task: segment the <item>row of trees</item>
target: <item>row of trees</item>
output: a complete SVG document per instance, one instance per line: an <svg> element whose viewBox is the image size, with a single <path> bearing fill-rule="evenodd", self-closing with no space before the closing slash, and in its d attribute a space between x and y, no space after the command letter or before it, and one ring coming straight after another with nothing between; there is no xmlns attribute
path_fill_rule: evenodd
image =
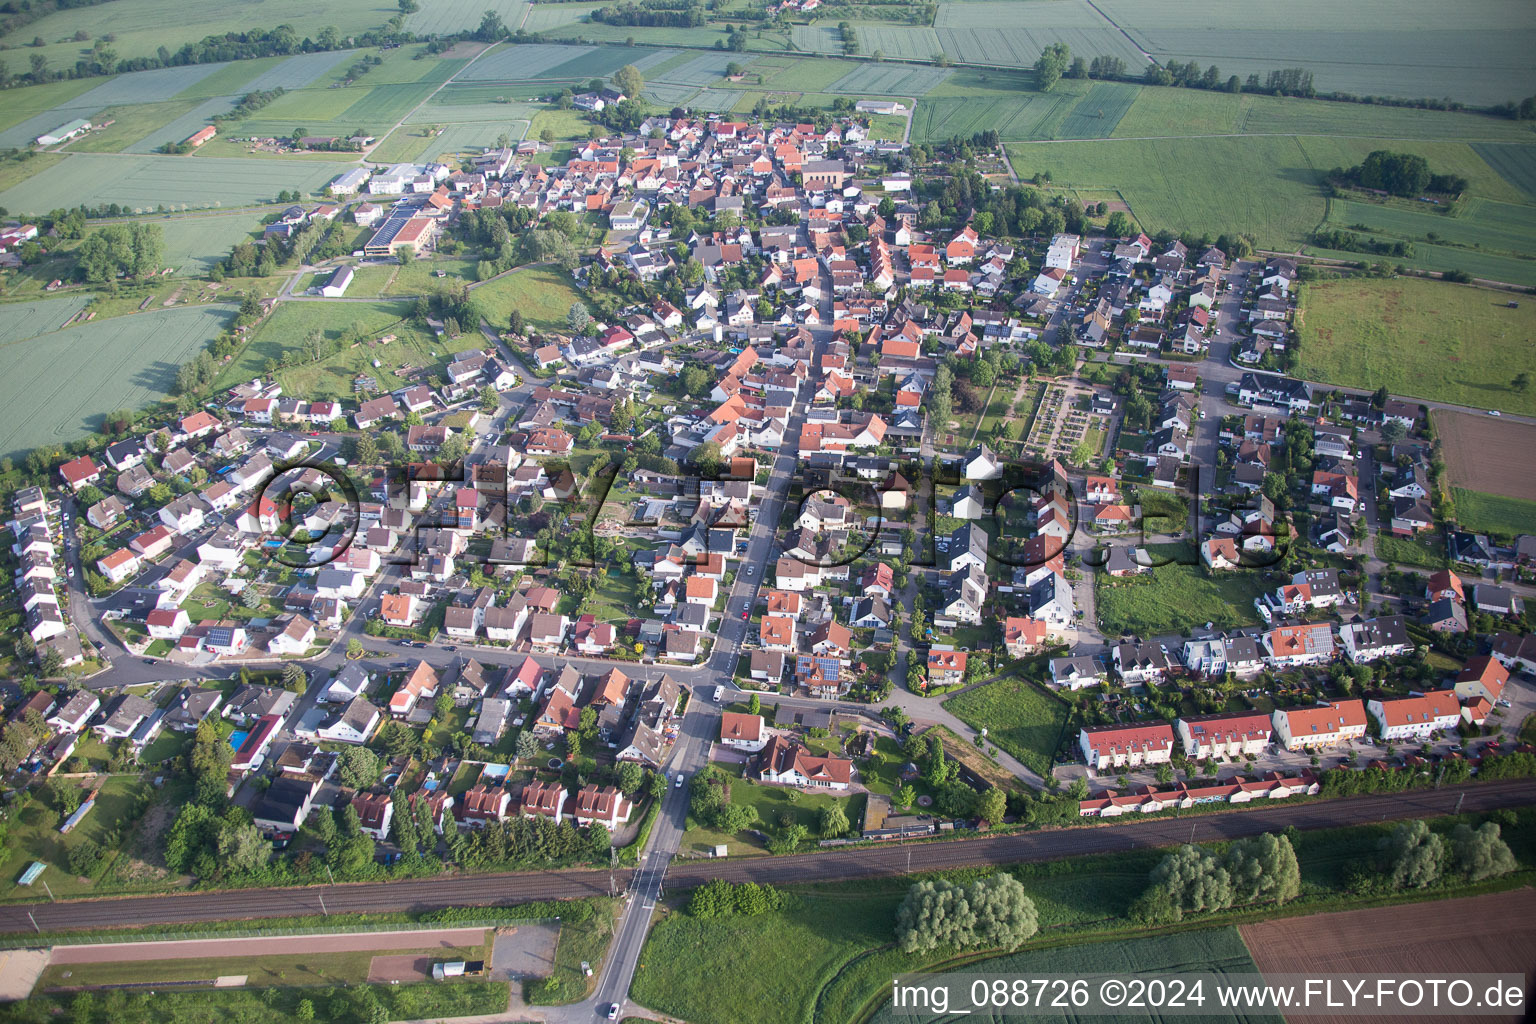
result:
<svg viewBox="0 0 1536 1024"><path fill-rule="evenodd" d="M1470 185L1466 178L1456 174L1436 174L1432 172L1426 158L1420 155L1382 150L1370 152L1362 163L1348 169L1334 168L1329 175L1331 179L1345 181L1362 188L1383 191L1395 196L1410 198L1429 192L1459 194Z"/></svg>

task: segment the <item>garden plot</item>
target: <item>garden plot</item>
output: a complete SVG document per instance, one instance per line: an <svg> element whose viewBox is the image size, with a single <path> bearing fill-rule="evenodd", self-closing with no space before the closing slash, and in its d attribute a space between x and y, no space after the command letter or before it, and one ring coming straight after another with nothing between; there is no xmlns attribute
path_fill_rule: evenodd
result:
<svg viewBox="0 0 1536 1024"><path fill-rule="evenodd" d="M68 442L99 429L102 415L115 409L140 407L170 395L178 368L227 327L236 307L220 305L166 310L118 317L10 341L5 344L6 374L0 380L0 452L14 456L41 445ZM55 319L65 306L48 310L49 319Z"/></svg>
<svg viewBox="0 0 1536 1024"><path fill-rule="evenodd" d="M842 95L865 94L882 96L911 97L921 96L937 86L953 74L951 69L875 64L863 64L827 87L829 92Z"/></svg>

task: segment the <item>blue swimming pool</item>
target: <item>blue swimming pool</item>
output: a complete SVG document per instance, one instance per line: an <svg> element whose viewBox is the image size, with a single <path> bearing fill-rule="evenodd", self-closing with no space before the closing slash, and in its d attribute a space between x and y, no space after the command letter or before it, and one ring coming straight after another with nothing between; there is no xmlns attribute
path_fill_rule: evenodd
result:
<svg viewBox="0 0 1536 1024"><path fill-rule="evenodd" d="M229 738L229 742L232 749L238 752L243 745L248 735L248 731L237 730L232 732Z"/></svg>

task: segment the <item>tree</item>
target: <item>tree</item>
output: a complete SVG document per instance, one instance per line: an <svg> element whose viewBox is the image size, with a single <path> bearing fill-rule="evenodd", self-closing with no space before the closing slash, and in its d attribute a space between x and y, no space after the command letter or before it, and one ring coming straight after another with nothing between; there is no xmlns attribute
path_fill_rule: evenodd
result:
<svg viewBox="0 0 1536 1024"><path fill-rule="evenodd" d="M243 809L231 808L221 823L216 841L216 847L221 864L226 872L236 874L248 873L265 864L272 848Z"/></svg>
<svg viewBox="0 0 1536 1024"><path fill-rule="evenodd" d="M537 739L531 731L522 731L518 736L515 745L516 757L521 760L531 759L537 756L539 751L539 745Z"/></svg>
<svg viewBox="0 0 1536 1024"><path fill-rule="evenodd" d="M190 764L196 782L195 799L198 803L210 805L222 802L228 787L227 778L233 758L233 750L220 734L212 719L205 719L196 728Z"/></svg>
<svg viewBox="0 0 1536 1024"><path fill-rule="evenodd" d="M819 813L818 824L820 834L825 838L832 838L840 836L847 832L850 826L845 810L840 802L834 802L823 807Z"/></svg>
<svg viewBox="0 0 1536 1024"><path fill-rule="evenodd" d="M1444 870L1445 844L1441 836L1432 832L1424 820L1414 820L1398 825L1390 835L1381 840L1378 847L1380 866L1393 889L1424 888L1439 881Z"/></svg>
<svg viewBox="0 0 1536 1024"><path fill-rule="evenodd" d="M709 394L713 386L708 370L703 366L696 364L690 364L683 369L680 379L684 392L691 396L701 398Z"/></svg>
<svg viewBox="0 0 1536 1024"><path fill-rule="evenodd" d="M1037 81L1037 88L1043 92L1051 91L1067 69L1071 61L1070 49L1066 44L1057 42L1046 46L1034 65Z"/></svg>
<svg viewBox="0 0 1536 1024"><path fill-rule="evenodd" d="M1295 898L1300 891L1300 878L1298 862L1289 838L1283 835L1268 833L1234 842L1227 851L1226 869L1230 877L1235 901L1248 903L1265 900L1283 903Z"/></svg>
<svg viewBox="0 0 1536 1024"><path fill-rule="evenodd" d="M1521 394L1526 393L1530 385L1530 372L1522 371L1513 378L1511 385L1514 391Z"/></svg>
<svg viewBox="0 0 1536 1024"><path fill-rule="evenodd" d="M1472 882L1511 873L1518 865L1508 845L1501 837L1501 829L1497 823L1490 821L1475 829L1466 823L1456 825L1450 840L1450 859L1452 868Z"/></svg>
<svg viewBox="0 0 1536 1024"><path fill-rule="evenodd" d="M303 693L307 686L307 675L303 666L294 662L290 662L283 667L282 678L285 689L295 693Z"/></svg>
<svg viewBox="0 0 1536 1024"><path fill-rule="evenodd" d="M365 649L360 639L355 637L348 640L346 651L347 656L352 659L356 659L361 657L365 653Z"/></svg>
<svg viewBox="0 0 1536 1024"><path fill-rule="evenodd" d="M302 1022L309 1022L315 1019L316 1012L312 1001L308 999L302 999L295 1007L293 1014L296 1019ZM402 4L409 3L414 4L414 0L401 0Z"/></svg>
<svg viewBox="0 0 1536 1024"><path fill-rule="evenodd" d="M943 946L959 948L986 947L1013 948L1037 932L1038 922L1036 908L1019 881L1010 874L997 874L963 887L944 880L926 880L913 885L897 911L896 941L904 952L923 952Z"/></svg>
<svg viewBox="0 0 1536 1024"><path fill-rule="evenodd" d="M750 695L749 702L748 713L754 715L759 715L761 712L761 699L759 694L755 691Z"/></svg>
<svg viewBox="0 0 1536 1024"><path fill-rule="evenodd" d="M588 327L592 323L592 318L587 306L579 301L572 304L568 311L567 318L567 323L573 334L580 336L584 335Z"/></svg>
<svg viewBox="0 0 1536 1024"><path fill-rule="evenodd" d="M895 805L900 807L909 808L913 806L916 800L916 792L914 787L909 784L903 784L897 790L893 798Z"/></svg>
<svg viewBox="0 0 1536 1024"><path fill-rule="evenodd" d="M343 785L355 789L362 789L372 785L377 781L382 770L380 759L374 751L366 747L349 745L339 755L336 767L337 780Z"/></svg>
<svg viewBox="0 0 1536 1024"><path fill-rule="evenodd" d="M1126 212L1117 210L1111 213L1106 224L1106 234L1112 237L1120 238L1129 236L1134 228Z"/></svg>
<svg viewBox="0 0 1536 1024"><path fill-rule="evenodd" d="M379 462L379 443L372 434L362 434L358 439L352 450L352 457L360 466L371 466Z"/></svg>
<svg viewBox="0 0 1536 1024"><path fill-rule="evenodd" d="M1085 466L1099 454L1096 446L1085 439L1077 444L1072 450L1069 457L1071 464L1080 467Z"/></svg>
<svg viewBox="0 0 1536 1024"><path fill-rule="evenodd" d="M615 86L627 97L639 97L644 85L644 80L641 74L633 64L627 64L614 73L612 80Z"/></svg>
<svg viewBox="0 0 1536 1024"><path fill-rule="evenodd" d="M1207 912L1222 909L1232 904L1233 892L1229 874L1213 853L1200 847L1186 844L1164 858L1151 874L1153 885L1166 891L1177 916L1182 916L1182 912Z"/></svg>
<svg viewBox="0 0 1536 1024"><path fill-rule="evenodd" d="M526 331L526 323L522 313L518 310L514 309L509 316L509 331L512 335L523 336Z"/></svg>
<svg viewBox="0 0 1536 1024"><path fill-rule="evenodd" d="M1406 429L1401 421L1393 419L1385 422L1381 429L1381 437L1383 442L1389 445L1401 440L1406 433Z"/></svg>
<svg viewBox="0 0 1536 1024"><path fill-rule="evenodd" d="M593 859L608 859L612 845L612 838L610 830L602 823L593 821L588 827L588 834L589 848Z"/></svg>
<svg viewBox="0 0 1536 1024"><path fill-rule="evenodd" d="M623 794L630 796L637 792L644 783L644 770L639 764L629 761L618 762L615 770L618 787Z"/></svg>
<svg viewBox="0 0 1536 1024"><path fill-rule="evenodd" d="M1000 787L994 786L982 794L976 812L978 817L986 821L994 828L1001 826L1006 812L1006 795Z"/></svg>

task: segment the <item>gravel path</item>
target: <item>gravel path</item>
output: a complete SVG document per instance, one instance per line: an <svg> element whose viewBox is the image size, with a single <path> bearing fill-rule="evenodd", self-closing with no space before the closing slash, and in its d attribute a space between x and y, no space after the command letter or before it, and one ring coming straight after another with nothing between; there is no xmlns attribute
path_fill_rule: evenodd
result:
<svg viewBox="0 0 1536 1024"><path fill-rule="evenodd" d="M444 947L475 946L485 942L486 928L459 928L443 930L416 930L288 936L269 936L187 941L161 941L59 946L53 947L51 962L57 964L76 964L292 954L350 952L424 947L437 943Z"/></svg>

